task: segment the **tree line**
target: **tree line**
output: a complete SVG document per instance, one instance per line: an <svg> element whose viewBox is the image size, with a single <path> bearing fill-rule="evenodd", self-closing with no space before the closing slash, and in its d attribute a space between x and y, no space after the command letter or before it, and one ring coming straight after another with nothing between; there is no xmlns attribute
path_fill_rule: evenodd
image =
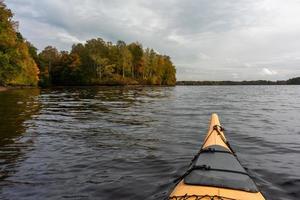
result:
<svg viewBox="0 0 300 200"><path fill-rule="evenodd" d="M40 67L41 79L41 85L47 85L51 84L60 85L112 85L135 84L166 85L175 85L176 81L175 75L176 71L174 66L169 56L161 55L156 52L152 49L143 49L142 45L136 42L127 45L124 41L118 41L115 45L111 42L107 42L100 38L88 40L85 44L74 44L70 52L64 51L59 52L55 47L47 46L42 52L37 55L37 62Z"/></svg>
<svg viewBox="0 0 300 200"><path fill-rule="evenodd" d="M18 23L13 20L13 13L6 6L2 0L0 0L0 85L30 85L34 86L39 85L43 86L60 85L115 85L138 84L161 85L175 85L176 81L176 69L169 56L161 55L152 49L144 49L140 43L136 42L127 44L123 41L118 41L115 45L111 42L107 42L100 38L88 40L84 43L74 44L70 51L60 51L50 45L38 53L37 49L29 42L24 39L18 29Z"/></svg>
<svg viewBox="0 0 300 200"><path fill-rule="evenodd" d="M243 81L178 81L177 80L176 85L202 85L206 86L213 85L300 85L300 77L295 77L297 78L293 78L286 80L279 80L275 81L263 80Z"/></svg>

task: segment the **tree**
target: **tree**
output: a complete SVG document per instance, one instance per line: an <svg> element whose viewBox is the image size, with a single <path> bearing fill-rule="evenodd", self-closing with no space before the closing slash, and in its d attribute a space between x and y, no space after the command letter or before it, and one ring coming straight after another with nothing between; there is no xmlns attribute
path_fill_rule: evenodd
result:
<svg viewBox="0 0 300 200"><path fill-rule="evenodd" d="M133 65L132 62L132 55L130 51L129 51L127 47L123 48L121 53L122 57L122 77L125 78L126 74L130 73L130 69L131 70Z"/></svg>
<svg viewBox="0 0 300 200"><path fill-rule="evenodd" d="M52 72L57 70L57 67L56 67L59 62L60 58L60 55L58 51L55 47L49 46L48 46L39 54L38 55L40 71L40 85L45 86L51 85L52 79L53 77L54 79L56 78L54 73ZM54 71L53 69L54 67Z"/></svg>
<svg viewBox="0 0 300 200"><path fill-rule="evenodd" d="M13 14L6 6L1 0L0 3L0 84L3 85L11 84L12 85L36 85L38 81L38 75L39 71L37 66L29 51L30 50L27 42L19 32L17 31L18 27L18 22L12 21Z"/></svg>
<svg viewBox="0 0 300 200"><path fill-rule="evenodd" d="M136 42L137 43L132 43L128 46L130 53L131 51L132 57L132 68L131 70L132 74L132 78L138 78L140 77L143 65L142 59L143 55L143 50L142 45Z"/></svg>

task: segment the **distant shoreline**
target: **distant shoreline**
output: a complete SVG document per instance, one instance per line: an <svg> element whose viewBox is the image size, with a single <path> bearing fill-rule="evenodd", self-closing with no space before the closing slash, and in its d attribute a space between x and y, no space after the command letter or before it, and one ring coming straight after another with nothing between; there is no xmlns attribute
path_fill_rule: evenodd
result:
<svg viewBox="0 0 300 200"><path fill-rule="evenodd" d="M300 77L295 77L297 78L294 78L286 80L272 81L264 80L246 81L178 81L177 80L176 85L197 85L201 86L218 85L220 86L225 85L300 85Z"/></svg>

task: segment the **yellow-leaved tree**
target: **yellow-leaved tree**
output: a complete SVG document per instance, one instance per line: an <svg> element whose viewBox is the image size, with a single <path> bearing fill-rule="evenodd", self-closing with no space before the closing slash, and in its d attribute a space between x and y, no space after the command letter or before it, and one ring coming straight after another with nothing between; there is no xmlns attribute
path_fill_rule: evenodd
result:
<svg viewBox="0 0 300 200"><path fill-rule="evenodd" d="M38 82L38 78L39 70L37 65L35 61L30 53L28 44L19 32L17 31L18 27L18 23L12 20L13 15L11 11L6 6L2 0L0 0L0 85L27 85L36 86Z"/></svg>

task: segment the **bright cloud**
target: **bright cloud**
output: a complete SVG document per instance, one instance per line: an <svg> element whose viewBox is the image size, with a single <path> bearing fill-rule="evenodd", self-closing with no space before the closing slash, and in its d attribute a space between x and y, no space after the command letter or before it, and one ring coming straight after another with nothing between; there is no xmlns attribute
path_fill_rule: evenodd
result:
<svg viewBox="0 0 300 200"><path fill-rule="evenodd" d="M261 72L263 76L264 75L274 75L278 74L275 70L271 70L267 68L263 68Z"/></svg>

